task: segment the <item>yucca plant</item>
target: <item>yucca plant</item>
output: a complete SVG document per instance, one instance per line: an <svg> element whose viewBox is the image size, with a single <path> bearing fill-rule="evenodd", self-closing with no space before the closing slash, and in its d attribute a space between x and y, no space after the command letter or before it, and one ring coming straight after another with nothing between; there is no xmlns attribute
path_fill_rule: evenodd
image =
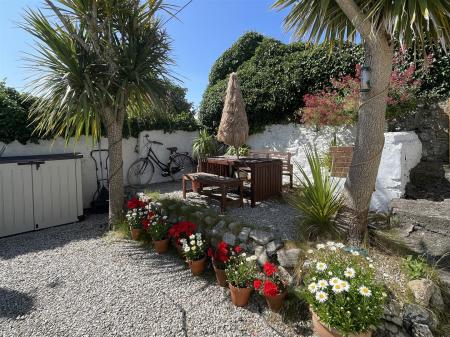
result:
<svg viewBox="0 0 450 337"><path fill-rule="evenodd" d="M208 133L206 129L204 129L199 132L198 136L194 139L192 152L194 157L195 157L199 160L205 159L209 156L213 156L217 153L218 147L217 141L215 140L213 136Z"/></svg>
<svg viewBox="0 0 450 337"><path fill-rule="evenodd" d="M296 174L300 186L296 188L288 195L287 199L290 204L301 212L304 217L301 222L299 232L303 239L309 239L319 237L335 237L340 235L340 228L338 224L334 222L334 217L343 204L343 200L340 187L338 181L332 180L327 170L323 169L321 158L316 148L310 147L306 147L305 152L308 164L311 172L310 175L298 162L294 162L300 174Z"/></svg>

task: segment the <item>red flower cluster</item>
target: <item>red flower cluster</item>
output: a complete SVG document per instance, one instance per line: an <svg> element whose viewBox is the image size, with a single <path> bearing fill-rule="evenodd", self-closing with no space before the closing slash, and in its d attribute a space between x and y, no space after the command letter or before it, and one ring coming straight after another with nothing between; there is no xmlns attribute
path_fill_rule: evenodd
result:
<svg viewBox="0 0 450 337"><path fill-rule="evenodd" d="M263 266L263 270L266 275L270 277L271 276L278 271L278 270L277 266L269 262L265 262Z"/></svg>
<svg viewBox="0 0 450 337"><path fill-rule="evenodd" d="M168 233L169 237L173 239L178 244L180 244L179 240L182 238L187 238L191 235L195 233L197 228L197 225L189 221L180 221L172 226L169 230Z"/></svg>
<svg viewBox="0 0 450 337"><path fill-rule="evenodd" d="M260 279L255 279L253 283L253 286L255 290L259 290L261 288L262 282Z"/></svg>
<svg viewBox="0 0 450 337"><path fill-rule="evenodd" d="M141 208L146 206L146 204L147 203L143 202L134 196L132 198L128 200L127 205L127 207L128 209L132 209Z"/></svg>
<svg viewBox="0 0 450 337"><path fill-rule="evenodd" d="M277 285L271 281L270 280L266 280L264 284L263 293L266 296L272 297L277 295L279 294L279 290Z"/></svg>
<svg viewBox="0 0 450 337"><path fill-rule="evenodd" d="M230 257L234 254L238 254L242 252L244 250L239 246L234 246L234 247L229 245L225 242L224 241L220 241L218 245L216 250L210 247L208 250L208 255L212 260L212 261L216 267L221 269L225 268L225 264L229 261Z"/></svg>

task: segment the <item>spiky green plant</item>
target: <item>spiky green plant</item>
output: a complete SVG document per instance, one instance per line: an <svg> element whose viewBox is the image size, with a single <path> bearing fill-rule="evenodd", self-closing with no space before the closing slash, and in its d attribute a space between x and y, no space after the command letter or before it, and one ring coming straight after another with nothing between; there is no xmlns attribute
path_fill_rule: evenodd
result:
<svg viewBox="0 0 450 337"><path fill-rule="evenodd" d="M300 224L299 232L303 239L307 239L319 237L334 237L339 235L340 229L338 225L333 221L334 217L343 204L343 200L340 187L338 181L334 180L330 177L329 172L323 169L321 158L316 148L310 147L306 147L305 152L308 164L311 172L310 175L298 162L294 162L300 174L295 174L301 185L292 191L287 198L288 202L302 213L303 218Z"/></svg>
<svg viewBox="0 0 450 337"><path fill-rule="evenodd" d="M172 63L170 56L170 40L157 13L161 10L171 9L161 0L142 1L136 0L43 0L51 15L38 10L27 10L22 27L35 38L35 52L28 57L29 67L32 72L32 79L28 86L29 92L39 98L32 107L31 117L40 135L50 135L62 136L68 139L74 135L77 140L83 133L97 139L104 129L108 138L109 166L110 224L114 223L122 214L123 197L122 130L125 118L128 114L149 110L144 108L158 104L165 95L169 75L169 67Z"/></svg>
<svg viewBox="0 0 450 337"><path fill-rule="evenodd" d="M192 150L193 156L200 160L208 157L209 156L214 156L218 150L218 146L217 142L213 136L208 133L206 129L204 129L199 132L198 136L194 139L193 144L193 148Z"/></svg>

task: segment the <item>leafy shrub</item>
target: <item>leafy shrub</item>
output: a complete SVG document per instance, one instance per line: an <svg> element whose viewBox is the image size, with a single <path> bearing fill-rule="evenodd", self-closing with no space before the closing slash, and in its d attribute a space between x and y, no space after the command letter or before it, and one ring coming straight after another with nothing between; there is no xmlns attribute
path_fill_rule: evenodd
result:
<svg viewBox="0 0 450 337"><path fill-rule="evenodd" d="M238 148L239 157L240 156L245 156L249 155L251 148L249 145L245 144ZM226 155L236 155L236 148L232 146L229 146L226 152Z"/></svg>
<svg viewBox="0 0 450 337"><path fill-rule="evenodd" d="M346 251L344 245L339 243L328 242L327 245L319 244L316 250L310 250L304 265L303 287L299 289L299 294L308 302L315 313L323 323L336 329L346 337L349 333L358 333L367 331L378 324L383 314L385 297L382 285L378 284L375 279L373 266L369 257L363 257L356 251Z"/></svg>
<svg viewBox="0 0 450 337"><path fill-rule="evenodd" d="M410 255L403 259L403 269L406 274L410 280L413 280L425 278L435 281L439 279L436 269L429 265L424 257L418 256L420 257L414 257Z"/></svg>
<svg viewBox="0 0 450 337"><path fill-rule="evenodd" d="M322 160L315 148L306 148L305 151L311 174L311 178L306 171L299 163L294 163L300 173L299 182L300 186L296 188L288 195L287 199L290 204L301 212L304 217L299 230L300 234L306 239L312 237L325 236L323 237L336 236L340 233L338 225L333 220L334 216L341 207L343 202L338 182L331 180L329 173L322 169Z"/></svg>
<svg viewBox="0 0 450 337"><path fill-rule="evenodd" d="M362 60L363 53L361 47L348 44L333 47L335 54L330 54L329 45L310 46L302 42L286 45L276 40L265 37L256 39L251 48L244 48L241 41L246 41L246 36L254 36L255 33L247 33L218 59L219 66L215 64L211 71L210 82L204 94L199 110L199 117L202 124L211 132L215 132L219 125L226 89L228 70L237 71L246 105L246 109L251 133L263 130L266 125L276 123L288 122L296 119L296 112L303 104L303 95L321 88L329 82L330 77L335 77L341 74L354 74L355 65ZM244 49L250 54L236 60L227 56ZM221 72L216 71L221 68Z"/></svg>

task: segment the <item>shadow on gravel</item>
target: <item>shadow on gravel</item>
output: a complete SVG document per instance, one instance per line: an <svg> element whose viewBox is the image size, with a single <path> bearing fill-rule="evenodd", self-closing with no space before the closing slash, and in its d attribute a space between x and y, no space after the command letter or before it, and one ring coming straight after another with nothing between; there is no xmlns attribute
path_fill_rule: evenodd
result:
<svg viewBox="0 0 450 337"><path fill-rule="evenodd" d="M14 319L18 317L26 314L32 310L34 302L34 298L26 294L17 291L1 288L0 289L0 299L1 297L0 306L0 318L10 318Z"/></svg>
<svg viewBox="0 0 450 337"><path fill-rule="evenodd" d="M11 259L24 254L54 249L65 245L71 242L76 241L87 240L101 237L107 229L107 215L90 215L83 222L64 225L16 235L4 238L0 238L0 259Z"/></svg>

